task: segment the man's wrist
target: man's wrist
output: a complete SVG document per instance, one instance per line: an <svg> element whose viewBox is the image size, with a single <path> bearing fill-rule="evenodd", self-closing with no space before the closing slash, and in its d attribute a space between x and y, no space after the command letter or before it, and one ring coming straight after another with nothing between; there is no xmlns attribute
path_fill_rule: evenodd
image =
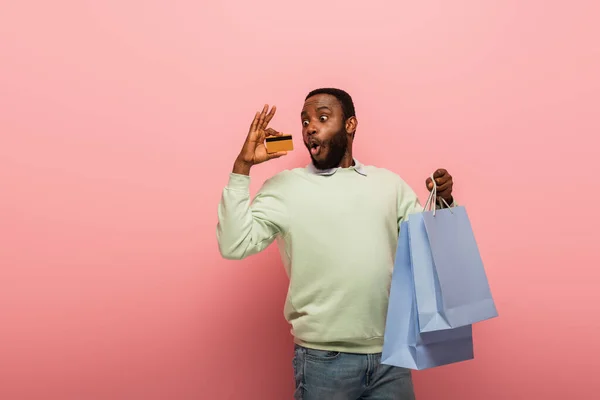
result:
<svg viewBox="0 0 600 400"><path fill-rule="evenodd" d="M232 172L236 174L244 175L248 175L250 174L250 170L252 166L251 164L237 158L234 164Z"/></svg>

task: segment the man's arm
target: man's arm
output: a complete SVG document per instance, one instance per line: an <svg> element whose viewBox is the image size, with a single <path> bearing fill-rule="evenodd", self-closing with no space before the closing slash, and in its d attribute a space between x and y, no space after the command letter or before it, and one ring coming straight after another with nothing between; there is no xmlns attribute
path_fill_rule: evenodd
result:
<svg viewBox="0 0 600 400"><path fill-rule="evenodd" d="M275 106L268 112L268 105L264 105L262 112L256 113L241 151L235 162L226 187L224 188L218 210L217 238L221 255L225 258L239 260L261 251L271 244L277 235L286 229L287 214L283 197L283 190L281 186L282 173L266 181L252 203L249 190L250 182L250 171L253 166L278 157L284 156L287 152L268 153L264 143L267 136L281 136L281 133L266 127L276 112Z"/></svg>
<svg viewBox="0 0 600 400"><path fill-rule="evenodd" d="M400 181L398 186L397 203L397 208L398 228L400 231L400 224L407 219L410 214L419 213L424 212L424 206L420 202L418 197L414 190L404 181Z"/></svg>
<svg viewBox="0 0 600 400"><path fill-rule="evenodd" d="M250 177L244 174L230 173L229 181L223 192L218 208L217 238L221 255L227 259L240 260L263 250L271 244L278 235L286 231L288 214L286 210L280 176L276 176L266 181L252 202L249 191Z"/></svg>

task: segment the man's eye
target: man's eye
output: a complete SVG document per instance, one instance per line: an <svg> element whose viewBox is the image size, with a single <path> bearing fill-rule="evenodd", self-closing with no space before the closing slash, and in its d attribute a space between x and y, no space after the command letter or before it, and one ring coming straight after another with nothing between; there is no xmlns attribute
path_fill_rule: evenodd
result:
<svg viewBox="0 0 600 400"><path fill-rule="evenodd" d="M305 121L302 121L302 125L304 126L308 126L308 122L309 123L307 120L303 120Z"/></svg>
<svg viewBox="0 0 600 400"><path fill-rule="evenodd" d="M320 117L321 122L325 122L327 120L327 116L324 115Z"/></svg>

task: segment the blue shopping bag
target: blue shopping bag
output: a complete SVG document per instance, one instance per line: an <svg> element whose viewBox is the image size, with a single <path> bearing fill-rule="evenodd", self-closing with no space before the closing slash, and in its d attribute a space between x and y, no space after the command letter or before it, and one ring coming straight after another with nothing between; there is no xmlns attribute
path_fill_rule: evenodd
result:
<svg viewBox="0 0 600 400"><path fill-rule="evenodd" d="M459 362L474 359L472 329L471 325L458 328L425 333L420 333L418 322L417 309L410 257L408 222L402 222L392 277L381 362L385 364L417 370L421 370Z"/></svg>
<svg viewBox="0 0 600 400"><path fill-rule="evenodd" d="M415 286L420 332L430 332L469 325L498 316L484 267L466 210L463 206L427 211L428 200L423 213L411 214L408 218L408 225L411 261Z"/></svg>

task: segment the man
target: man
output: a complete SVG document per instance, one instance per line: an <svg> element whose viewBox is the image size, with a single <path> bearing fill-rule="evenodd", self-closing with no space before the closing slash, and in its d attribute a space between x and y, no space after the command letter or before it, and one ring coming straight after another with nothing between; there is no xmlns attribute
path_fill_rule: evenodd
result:
<svg viewBox="0 0 600 400"><path fill-rule="evenodd" d="M353 157L352 145L358 122L350 95L341 89L322 88L310 92L306 98L301 114L303 140L312 160L308 167L282 171L266 181L252 202L249 195L250 171L252 166L283 156L285 152L268 154L264 143L266 136L278 136L282 133L267 127L277 108L265 105L262 111L256 113L245 142L233 168L219 204L217 234L220 252L224 258L240 260L261 251L277 239L283 263L290 280L284 313L291 326L295 344L294 366L296 387L295 398L308 400L361 399L414 399L411 370L380 364L390 284L398 238L400 222L409 214L423 210L415 193L399 176L385 169L363 165ZM452 204L452 178L443 168L434 173L438 197ZM426 184L429 190L433 190L433 182L427 177Z"/></svg>

